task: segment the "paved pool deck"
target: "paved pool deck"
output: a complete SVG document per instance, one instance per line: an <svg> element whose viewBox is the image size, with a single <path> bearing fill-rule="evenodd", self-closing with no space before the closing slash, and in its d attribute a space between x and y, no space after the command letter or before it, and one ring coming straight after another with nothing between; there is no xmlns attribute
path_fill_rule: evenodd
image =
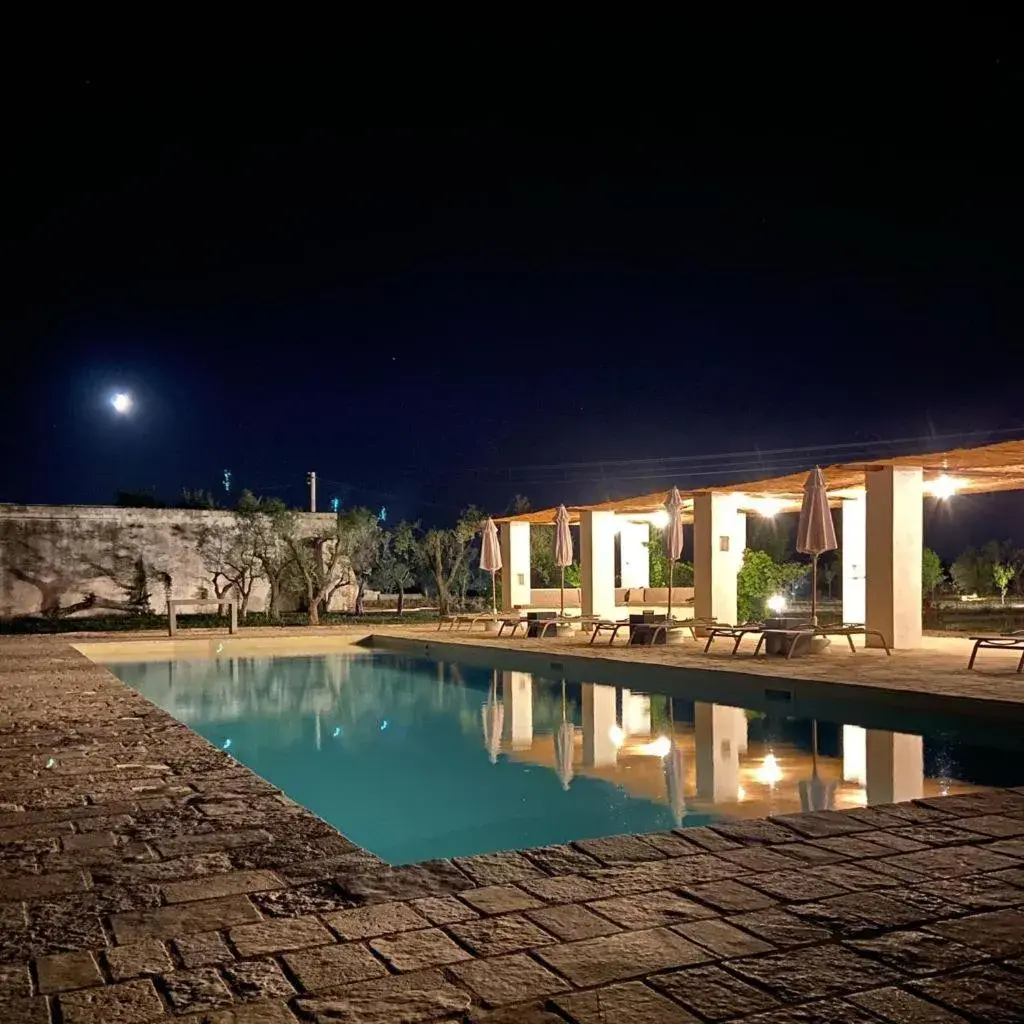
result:
<svg viewBox="0 0 1024 1024"><path fill-rule="evenodd" d="M794 815L390 868L133 691L60 638L0 639L0 1022L115 1024L176 1019L195 1024L291 1024L296 1021L664 1024L691 1021L800 1022L1018 1021L1024 1019L1024 790L994 790L869 809ZM1004 662L970 676L950 654L920 663L897 655L883 671L880 653L846 654L840 677L848 685L915 688L909 670L921 671L917 684L948 696L1020 702L1020 681ZM652 661L735 672L735 662L673 649L641 653ZM263 647L261 633L231 638L183 638L177 653L211 642L234 654ZM291 648L339 649L366 629L302 634ZM422 644L467 640L426 629L379 630ZM568 641L510 641L574 653L585 645ZM821 672L809 659L788 665L786 674ZM580 655L632 659L636 649ZM749 662L751 672L772 672L772 665Z"/></svg>

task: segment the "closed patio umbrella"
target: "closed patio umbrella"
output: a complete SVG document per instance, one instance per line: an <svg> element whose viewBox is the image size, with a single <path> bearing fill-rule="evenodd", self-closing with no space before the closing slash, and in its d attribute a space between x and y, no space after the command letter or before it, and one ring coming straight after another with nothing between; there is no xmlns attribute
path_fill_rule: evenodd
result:
<svg viewBox="0 0 1024 1024"><path fill-rule="evenodd" d="M573 563L573 548L568 511L564 505L560 505L557 511L555 522L554 555L555 564L560 567L561 572L560 585L560 615L564 617L565 568Z"/></svg>
<svg viewBox="0 0 1024 1024"><path fill-rule="evenodd" d="M672 595L674 571L674 565L682 556L683 548L682 501L678 488L673 486L666 504L668 519L665 529L665 547L670 566L668 589L668 619L672 617Z"/></svg>
<svg viewBox="0 0 1024 1024"><path fill-rule="evenodd" d="M566 713L566 685L563 679L562 686L562 720L555 734L555 747L556 769L564 791L568 791L574 775L573 761L575 732L573 723L567 720Z"/></svg>
<svg viewBox="0 0 1024 1024"><path fill-rule="evenodd" d="M824 479L820 468L816 467L809 474L804 486L804 494L799 521L796 547L799 552L812 555L812 586L811 619L817 625L817 578L818 558L823 553L835 550L838 546Z"/></svg>
<svg viewBox="0 0 1024 1024"><path fill-rule="evenodd" d="M500 547L496 525L490 516L484 524L480 561L481 569L490 573L492 578L492 615L496 615L496 592L495 575L502 567L502 563Z"/></svg>
<svg viewBox="0 0 1024 1024"><path fill-rule="evenodd" d="M500 751L500 746L503 727L504 709L503 702L498 700L497 691L497 672L492 673L492 685L487 701L483 704L481 710L484 741L491 763L495 765Z"/></svg>

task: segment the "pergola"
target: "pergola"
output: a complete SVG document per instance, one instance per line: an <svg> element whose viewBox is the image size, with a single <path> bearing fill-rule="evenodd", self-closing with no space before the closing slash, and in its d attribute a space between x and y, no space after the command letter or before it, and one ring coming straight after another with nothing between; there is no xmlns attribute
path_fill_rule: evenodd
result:
<svg viewBox="0 0 1024 1024"><path fill-rule="evenodd" d="M832 505L842 515L843 619L881 631L893 648L921 647L922 626L921 562L923 546L923 502L926 495L945 501L960 493L985 493L1024 489L1024 440L1011 440L989 445L831 465L822 468ZM799 510L808 467L800 472L683 492L685 519L693 524L694 615L734 623L736 616L736 576L745 546L747 515L771 516ZM579 526L583 615L615 615L615 542L619 537L623 587L648 587L647 526L663 517L669 489L568 509L571 523ZM552 508L499 518L502 545L504 609L530 604L529 532L531 525L553 525L557 509Z"/></svg>

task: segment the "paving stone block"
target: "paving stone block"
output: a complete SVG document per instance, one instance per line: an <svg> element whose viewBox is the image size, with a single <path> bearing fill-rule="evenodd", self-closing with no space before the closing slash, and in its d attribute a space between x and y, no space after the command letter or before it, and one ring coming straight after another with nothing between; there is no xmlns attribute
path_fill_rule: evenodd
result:
<svg viewBox="0 0 1024 1024"><path fill-rule="evenodd" d="M525 879L520 882L520 887L547 902L560 903L578 902L612 897L615 891L611 886L586 878L571 874L557 877L547 878Z"/></svg>
<svg viewBox="0 0 1024 1024"><path fill-rule="evenodd" d="M522 952L506 956L480 960L472 960L452 965L449 972L474 992L479 999L491 1007L523 1002L567 990L570 985Z"/></svg>
<svg viewBox="0 0 1024 1024"><path fill-rule="evenodd" d="M194 1012L233 1004L232 995L215 968L209 967L190 970L177 971L166 975L159 979L159 983L173 1009L179 1013Z"/></svg>
<svg viewBox="0 0 1024 1024"><path fill-rule="evenodd" d="M753 911L775 906L777 901L768 895L737 881L720 881L689 886L685 891L689 895L723 912Z"/></svg>
<svg viewBox="0 0 1024 1024"><path fill-rule="evenodd" d="M556 942L557 939L521 914L508 914L449 925L447 931L463 945L479 956L497 956Z"/></svg>
<svg viewBox="0 0 1024 1024"><path fill-rule="evenodd" d="M936 1005L899 988L889 987L848 996L849 1001L869 1011L888 1024L963 1024L965 1018L949 1010Z"/></svg>
<svg viewBox="0 0 1024 1024"><path fill-rule="evenodd" d="M636 836L630 835L615 836L574 841L574 846L604 864L613 866L664 859L665 854Z"/></svg>
<svg viewBox="0 0 1024 1024"><path fill-rule="evenodd" d="M491 886L461 891L459 898L467 902L474 908L484 914L497 914L525 910L542 906L542 901L511 884L503 886Z"/></svg>
<svg viewBox="0 0 1024 1024"><path fill-rule="evenodd" d="M719 918L674 925L673 930L708 950L717 957L730 958L774 951L774 947L770 943L749 934Z"/></svg>
<svg viewBox="0 0 1024 1024"><path fill-rule="evenodd" d="M111 923L118 943L122 944L145 938L172 938L176 936L221 929L259 920L259 915L254 906L243 896L233 896L218 899L111 915Z"/></svg>
<svg viewBox="0 0 1024 1024"><path fill-rule="evenodd" d="M909 982L906 987L932 1000L987 1024L1018 1024L1024 1000L1024 977L994 965L989 964L949 975Z"/></svg>
<svg viewBox="0 0 1024 1024"><path fill-rule="evenodd" d="M88 882L84 873L80 870L62 872L51 872L43 874L27 874L6 878L0 878L0 901L44 899L57 895L85 891L88 887Z"/></svg>
<svg viewBox="0 0 1024 1024"><path fill-rule="evenodd" d="M797 1003L811 999L835 996L898 982L901 976L895 971L852 950L833 945L791 949L781 953L730 961L730 970L750 981L757 982L783 1002Z"/></svg>
<svg viewBox="0 0 1024 1024"><path fill-rule="evenodd" d="M639 977L654 972L709 961L712 957L707 951L665 928L656 928L643 931L632 931L569 943L542 947L535 951L535 955L577 985L583 987Z"/></svg>
<svg viewBox="0 0 1024 1024"><path fill-rule="evenodd" d="M168 903L178 903L217 898L231 895L260 892L269 889L282 888L285 883L273 872L262 870L254 871L235 871L211 875L196 879L171 883L163 887L163 893Z"/></svg>
<svg viewBox="0 0 1024 1024"><path fill-rule="evenodd" d="M438 975L429 973L417 978L413 985L406 985L402 976L384 978L377 982L352 987L329 996L300 998L296 1003L303 1020L311 1019L317 1022L348 1021L354 1024L415 1024L458 1022L471 1005L470 996Z"/></svg>
<svg viewBox="0 0 1024 1024"><path fill-rule="evenodd" d="M948 971L968 966L984 958L982 954L960 943L929 932L916 930L898 930L875 937L848 941L846 945L897 970L914 975Z"/></svg>
<svg viewBox="0 0 1024 1024"><path fill-rule="evenodd" d="M175 1024L296 1024L296 1018L284 1002L275 1002L245 1003L238 1006L207 1010L204 1013L173 1018Z"/></svg>
<svg viewBox="0 0 1024 1024"><path fill-rule="evenodd" d="M479 914L454 897L429 897L410 901L409 906L432 923L438 925L443 925L477 918Z"/></svg>
<svg viewBox="0 0 1024 1024"><path fill-rule="evenodd" d="M93 985L103 984L104 979L97 963L92 954L88 952L70 952L40 957L35 962L40 994L48 994L82 988Z"/></svg>
<svg viewBox="0 0 1024 1024"><path fill-rule="evenodd" d="M804 870L755 874L745 878L746 883L767 893L782 902L804 902L824 899L843 894L846 890L825 880L811 871Z"/></svg>
<svg viewBox="0 0 1024 1024"><path fill-rule="evenodd" d="M252 956L300 949L305 947L330 944L335 940L327 930L315 917L288 919L273 919L231 928L229 935L230 940L241 956Z"/></svg>
<svg viewBox="0 0 1024 1024"><path fill-rule="evenodd" d="M70 852L108 848L118 845L118 837L110 832L101 831L90 833L67 835L62 838L61 842L64 850Z"/></svg>
<svg viewBox="0 0 1024 1024"><path fill-rule="evenodd" d="M395 935L378 937L370 940L370 946L397 971L415 971L431 967L456 963L470 958L470 954L454 942L449 936L439 929L432 928L427 930L402 932ZM466 928L481 921L452 926ZM507 918L494 918L494 922L505 922Z"/></svg>
<svg viewBox="0 0 1024 1024"><path fill-rule="evenodd" d="M949 878L1021 866L1018 861L981 845L939 847L917 852L895 855L885 860L896 867L905 867L933 878Z"/></svg>
<svg viewBox="0 0 1024 1024"><path fill-rule="evenodd" d="M699 1013L703 1019L714 1021L766 1010L780 1005L779 1001L772 996L717 967L705 966L684 969L653 977L649 982L657 989L668 994L689 1009Z"/></svg>
<svg viewBox="0 0 1024 1024"><path fill-rule="evenodd" d="M640 982L629 982L572 994L560 994L553 997L552 1002L579 1024L667 1024L699 1024L698 1020L676 1003L655 992Z"/></svg>
<svg viewBox="0 0 1024 1024"><path fill-rule="evenodd" d="M173 969L173 964L163 943L155 939L151 939L107 949L104 954L112 976L117 981L124 981L145 975L158 975Z"/></svg>
<svg viewBox="0 0 1024 1024"><path fill-rule="evenodd" d="M179 937L174 940L174 946L186 968L191 968L214 965L234 960L234 955L217 931L203 933Z"/></svg>
<svg viewBox="0 0 1024 1024"><path fill-rule="evenodd" d="M383 903L370 906L323 914L324 921L343 939L350 940L367 938L380 935L425 928L429 923L407 903Z"/></svg>
<svg viewBox="0 0 1024 1024"><path fill-rule="evenodd" d="M224 966L224 973L235 994L244 1001L255 1002L289 998L295 994L295 990L276 962L270 959L234 962Z"/></svg>
<svg viewBox="0 0 1024 1024"><path fill-rule="evenodd" d="M575 904L569 904L543 908L526 912L526 916L563 941L571 941L611 934L620 930L618 926L583 907Z"/></svg>
<svg viewBox="0 0 1024 1024"><path fill-rule="evenodd" d="M825 941L831 938L831 932L826 928L805 920L790 911L779 909L771 909L728 917L727 922L775 945L782 947L790 947Z"/></svg>
<svg viewBox="0 0 1024 1024"><path fill-rule="evenodd" d="M656 892L596 901L587 904L588 908L598 913L624 928L633 929L644 929L717 916L716 912L699 903L685 898L667 890Z"/></svg>
<svg viewBox="0 0 1024 1024"><path fill-rule="evenodd" d="M151 980L146 979L61 994L58 998L64 1024L137 1024L164 1016L164 1006Z"/></svg>
<svg viewBox="0 0 1024 1024"><path fill-rule="evenodd" d="M513 850L499 853L487 854L469 858L455 858L454 864L479 886L505 884L540 875L538 868L525 857Z"/></svg>
<svg viewBox="0 0 1024 1024"><path fill-rule="evenodd" d="M936 923L928 926L927 930L958 941L992 956L1001 957L1014 957L1024 954L1024 912L1018 909L1004 909Z"/></svg>
<svg viewBox="0 0 1024 1024"><path fill-rule="evenodd" d="M581 869L591 868L599 866L599 862L577 849L567 844L533 848L522 851L523 856L543 870L555 874L572 874Z"/></svg>
<svg viewBox="0 0 1024 1024"><path fill-rule="evenodd" d="M347 943L342 945L326 946L285 954L283 960L305 991L315 992L358 981L386 975L387 971L382 962L375 957L365 945L357 943Z"/></svg>

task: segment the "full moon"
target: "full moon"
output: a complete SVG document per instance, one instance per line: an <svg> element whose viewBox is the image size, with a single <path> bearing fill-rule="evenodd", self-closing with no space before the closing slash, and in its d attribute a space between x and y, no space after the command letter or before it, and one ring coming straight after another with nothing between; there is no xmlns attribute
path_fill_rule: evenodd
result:
<svg viewBox="0 0 1024 1024"><path fill-rule="evenodd" d="M111 397L111 404L116 412L120 414L126 414L132 409L132 401L131 396L126 393L117 393Z"/></svg>

